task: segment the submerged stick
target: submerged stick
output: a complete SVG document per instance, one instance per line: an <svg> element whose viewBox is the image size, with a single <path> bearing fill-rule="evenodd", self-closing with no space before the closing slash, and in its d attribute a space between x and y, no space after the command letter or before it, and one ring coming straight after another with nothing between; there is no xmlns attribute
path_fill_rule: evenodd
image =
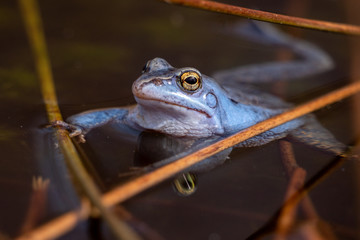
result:
<svg viewBox="0 0 360 240"><path fill-rule="evenodd" d="M297 192L303 187L306 177L306 172L303 168L297 167L292 171L285 196L285 205L283 206L279 216L277 220L274 240L285 240L287 235L290 231L291 228L296 220L296 215L298 207L298 204L292 205L286 208L287 201Z"/></svg>
<svg viewBox="0 0 360 240"><path fill-rule="evenodd" d="M236 6L226 4L213 1L201 0L161 0L165 2L176 4L211 11L244 17L253 19L263 21L299 27L332 32L354 35L360 35L360 27L353 25L337 23L325 21L315 20L297 17L290 16L257 10Z"/></svg>
<svg viewBox="0 0 360 240"><path fill-rule="evenodd" d="M284 204L280 210L276 221L275 240L279 240L286 239L288 235L291 231L295 224L297 215L296 212L299 206L302 208L306 221L315 223L318 222L322 222L322 224L316 227L314 225L310 233L313 234L320 232L329 239L336 239L336 238L331 228L324 222L320 218L308 194L308 187L305 194L299 197L299 202L288 201L300 192L304 192L305 181L306 177L306 170L298 166L295 157L291 143L284 140L279 141L280 146L282 162L285 168L289 181L288 187L286 192ZM299 231L303 230L301 227Z"/></svg>

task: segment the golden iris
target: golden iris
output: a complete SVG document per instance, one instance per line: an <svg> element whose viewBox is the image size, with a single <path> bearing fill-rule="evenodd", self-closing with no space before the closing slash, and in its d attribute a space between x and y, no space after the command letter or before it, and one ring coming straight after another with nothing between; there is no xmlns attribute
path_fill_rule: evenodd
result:
<svg viewBox="0 0 360 240"><path fill-rule="evenodd" d="M188 196L192 194L196 191L197 187L197 180L195 175L191 173L187 172L189 173L184 173L173 181L176 190L180 195L184 196Z"/></svg>
<svg viewBox="0 0 360 240"><path fill-rule="evenodd" d="M201 77L197 72L193 71L189 71L181 74L180 79L180 85L186 90L190 91L194 91L200 88L201 86Z"/></svg>

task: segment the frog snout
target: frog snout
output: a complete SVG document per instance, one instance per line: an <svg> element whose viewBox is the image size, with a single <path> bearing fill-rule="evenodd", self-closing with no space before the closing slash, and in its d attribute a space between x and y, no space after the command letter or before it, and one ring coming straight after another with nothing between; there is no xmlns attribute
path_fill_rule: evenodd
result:
<svg viewBox="0 0 360 240"><path fill-rule="evenodd" d="M154 79L143 81L145 80L138 80L134 82L132 87L132 91L134 95L144 95L146 91L146 89L150 90L151 88L160 86L164 85L164 81L158 78L154 78Z"/></svg>

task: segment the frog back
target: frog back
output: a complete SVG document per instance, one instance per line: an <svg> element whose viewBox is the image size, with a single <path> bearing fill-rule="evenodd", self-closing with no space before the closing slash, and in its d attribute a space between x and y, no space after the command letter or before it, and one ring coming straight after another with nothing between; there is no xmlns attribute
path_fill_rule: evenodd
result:
<svg viewBox="0 0 360 240"><path fill-rule="evenodd" d="M293 106L289 103L276 96L266 93L258 89L254 86L249 84L243 83L236 83L236 87L230 85L232 84L222 85L223 89L227 92L227 96L234 102L246 105L252 106L256 106L264 109L273 110L277 112L282 109L285 110Z"/></svg>

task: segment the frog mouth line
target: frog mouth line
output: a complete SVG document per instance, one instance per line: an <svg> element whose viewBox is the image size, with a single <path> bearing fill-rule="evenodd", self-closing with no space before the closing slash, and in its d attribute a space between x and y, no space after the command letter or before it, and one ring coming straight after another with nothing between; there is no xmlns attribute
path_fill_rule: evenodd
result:
<svg viewBox="0 0 360 240"><path fill-rule="evenodd" d="M148 101L154 101L163 103L179 107L190 110L195 111L199 113L204 114L207 118L211 118L211 117L207 112L200 110L191 108L181 105L171 102L166 101L153 98L148 98L136 96L136 98Z"/></svg>

